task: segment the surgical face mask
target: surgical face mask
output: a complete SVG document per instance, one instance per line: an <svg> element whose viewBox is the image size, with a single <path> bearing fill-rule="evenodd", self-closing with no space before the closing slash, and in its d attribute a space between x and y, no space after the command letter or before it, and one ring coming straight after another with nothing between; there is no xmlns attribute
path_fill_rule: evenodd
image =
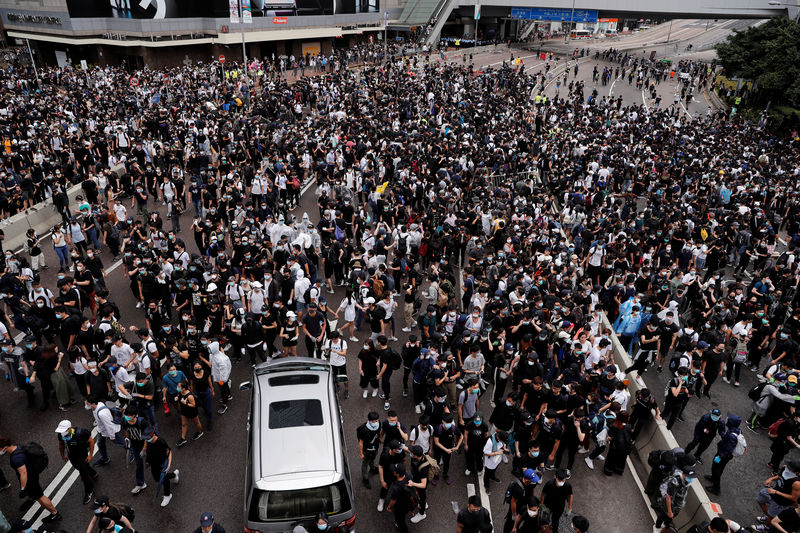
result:
<svg viewBox="0 0 800 533"><path fill-rule="evenodd" d="M476 426L480 426L482 422L482 420L483 419L478 418L474 419L474 423Z"/></svg>
<svg viewBox="0 0 800 533"><path fill-rule="evenodd" d="M151 438L146 438L146 442L151 443L152 443L155 437L149 437Z"/></svg>
<svg viewBox="0 0 800 533"><path fill-rule="evenodd" d="M452 428L453 423L445 423L444 425L446 429L448 429Z"/></svg>
<svg viewBox="0 0 800 533"><path fill-rule="evenodd" d="M796 476L795 475L788 467L784 467L784 469L781 475L784 479L788 480Z"/></svg>
<svg viewBox="0 0 800 533"><path fill-rule="evenodd" d="M177 376L177 370L170 370L169 373L169 375L174 377Z"/></svg>
<svg viewBox="0 0 800 533"><path fill-rule="evenodd" d="M540 452L538 451L530 451L530 456L535 458L539 456Z"/></svg>
<svg viewBox="0 0 800 533"><path fill-rule="evenodd" d="M538 509L528 509L527 512L528 516L533 517L537 516L538 512Z"/></svg>
<svg viewBox="0 0 800 533"><path fill-rule="evenodd" d="M686 477L685 479L687 484L691 484L695 479L694 477Z"/></svg>
<svg viewBox="0 0 800 533"><path fill-rule="evenodd" d="M374 431L378 430L380 425L379 422L375 421L368 421L367 424L367 428L373 431Z"/></svg>
<svg viewBox="0 0 800 533"><path fill-rule="evenodd" d="M556 485L559 487L563 486L565 483L565 481L556 480Z"/></svg>
<svg viewBox="0 0 800 533"><path fill-rule="evenodd" d="M397 422L395 421L396 422L389 421L388 424L393 427L397 426Z"/></svg>
<svg viewBox="0 0 800 533"><path fill-rule="evenodd" d="M317 524L317 526L318 530L323 531L327 530L328 529L328 525L326 524Z"/></svg>
<svg viewBox="0 0 800 533"><path fill-rule="evenodd" d="M718 415L712 415L710 416L711 420L716 422L720 420L720 416Z"/></svg>
<svg viewBox="0 0 800 533"><path fill-rule="evenodd" d="M508 401L507 399L506 404L508 407L512 407L514 405L512 401Z"/></svg>

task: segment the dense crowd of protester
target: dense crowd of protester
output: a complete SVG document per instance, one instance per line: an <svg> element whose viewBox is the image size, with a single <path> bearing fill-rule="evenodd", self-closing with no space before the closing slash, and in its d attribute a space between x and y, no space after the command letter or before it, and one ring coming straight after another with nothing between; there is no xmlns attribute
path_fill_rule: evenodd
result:
<svg viewBox="0 0 800 533"><path fill-rule="evenodd" d="M599 460L606 475L621 475L638 433L652 417L675 425L690 398L708 396L718 376L737 387L743 367L763 374L764 382L753 395L754 413L708 413L689 447L654 463L653 495L660 526L671 524L715 434L721 435L711 467L710 490L720 492L725 465L741 451L741 422L774 432L771 486L761 496L764 531L797 531L795 477L784 475L783 462L800 429L794 414L800 332L797 280L799 146L722 111L692 120L672 105L647 107L589 94L570 66L558 74L559 96L542 97L551 69L533 75L511 65L475 72L470 64L433 63L429 57L400 57L348 71L346 58L325 72L288 84L284 76L232 74L213 64L137 72L138 87L121 68L39 70L38 81L23 67L1 72L0 121L4 139L0 207L3 217L51 195L64 222L45 232L30 231L23 253L6 252L0 290L5 310L0 342L11 384L27 393L29 407L68 409L79 400L91 409L99 430L97 466L109 462L106 440L125 445L136 466L134 495L146 489L146 462L167 506L179 477L163 427L167 413L180 415L179 448L200 437L229 406L231 366L293 356L326 357L341 377L357 379L363 402L380 394L386 419L375 410L358 430L362 480L368 486L377 466L381 486L377 511L391 510L401 531L425 518L425 489L449 478L451 459L463 447L467 475L480 474L488 492L506 460L517 480L509 489L506 531L556 531L572 512L571 470L580 451L591 470ZM645 90L672 78L664 66L616 51L603 56L602 78L623 78ZM80 463L86 503L93 502L94 469L84 460L93 448L85 431L66 420L56 430L71 462ZM34 477L36 451L0 438L14 465L28 465L26 496L60 518ZM122 260L121 270L139 310L120 310L108 289L105 268L115 258ZM706 67L688 63L676 91L683 98L706 83ZM666 394L627 391L630 378L652 368ZM473 501L458 517L460 532L483 531L479 501ZM398 388L420 417L410 429L397 421ZM44 251L53 246L60 266L55 283L43 283ZM299 209L303 184L311 182L318 210ZM634 362L629 368L614 355L611 336L617 335ZM719 518L698 531L725 532L736 527ZM65 197L70 183L83 187L76 206ZM585 533L589 521L574 515L572 528ZM555 473L536 496L533 492L549 470Z"/></svg>

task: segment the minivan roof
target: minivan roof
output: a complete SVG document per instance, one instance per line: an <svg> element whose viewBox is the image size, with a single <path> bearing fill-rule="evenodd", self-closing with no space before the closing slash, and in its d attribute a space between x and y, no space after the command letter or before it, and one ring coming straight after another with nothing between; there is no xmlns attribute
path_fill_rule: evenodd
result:
<svg viewBox="0 0 800 533"><path fill-rule="evenodd" d="M342 477L343 466L337 450L341 450L338 416L338 407L331 389L330 366L328 362L315 359L294 357L289 360L281 360L258 365L254 371L254 391L252 421L256 426L253 430L253 465L252 473L256 487L261 490L296 490L334 483ZM301 425L283 428L269 428L270 404L290 401L315 400L320 402L322 423L318 425ZM305 379L286 385L270 384L270 378L288 375L297 376L319 376L318 383L304 383Z"/></svg>

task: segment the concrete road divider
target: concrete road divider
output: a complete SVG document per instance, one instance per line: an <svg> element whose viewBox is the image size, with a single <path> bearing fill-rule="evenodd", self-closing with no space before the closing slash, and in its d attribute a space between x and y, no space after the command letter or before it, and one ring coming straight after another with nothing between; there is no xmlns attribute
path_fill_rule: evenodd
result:
<svg viewBox="0 0 800 533"><path fill-rule="evenodd" d="M663 420L657 421L652 418L640 434L634 447L635 458L629 463L636 467L632 473L641 479L646 479L651 469L647 461L648 454L653 450L668 450L679 446L671 431L666 428L666 424ZM674 521L677 531L685 533L691 526L704 520L709 521L719 515L712 509L712 504L700 481L695 480L690 487L685 506ZM614 333L605 313L601 313L602 325L612 331L611 338L615 364L623 370L632 365L632 360ZM628 389L632 398L646 385L639 377L635 379L630 379ZM650 506L650 500L643 490L643 482L639 484L647 505Z"/></svg>
<svg viewBox="0 0 800 533"><path fill-rule="evenodd" d="M6 220L2 228L5 234L3 242L3 249L18 252L23 249L25 243L27 230L33 227L40 236L50 231L54 225L62 221L62 217L54 207L51 197L44 201L36 204L32 207L22 212L18 213ZM67 190L71 211L76 205L76 197L82 193L81 185L75 185ZM48 244L43 241L43 245Z"/></svg>

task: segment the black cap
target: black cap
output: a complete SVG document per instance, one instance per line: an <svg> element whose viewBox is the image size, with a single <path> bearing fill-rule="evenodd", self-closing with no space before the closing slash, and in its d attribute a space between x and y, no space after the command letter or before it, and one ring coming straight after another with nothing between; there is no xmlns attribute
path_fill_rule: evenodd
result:
<svg viewBox="0 0 800 533"><path fill-rule="evenodd" d="M396 439L392 439L388 444L389 449L396 450L398 450L402 448L402 443Z"/></svg>

